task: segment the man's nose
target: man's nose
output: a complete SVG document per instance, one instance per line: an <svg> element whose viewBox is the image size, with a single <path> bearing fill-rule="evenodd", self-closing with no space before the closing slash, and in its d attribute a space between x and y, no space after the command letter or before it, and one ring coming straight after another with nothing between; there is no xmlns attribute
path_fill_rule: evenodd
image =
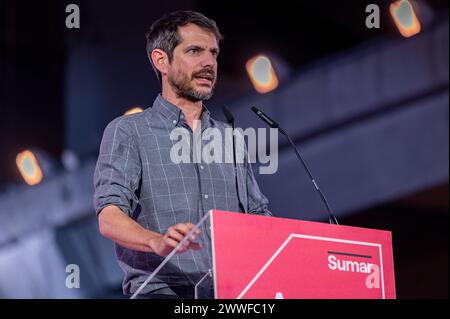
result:
<svg viewBox="0 0 450 319"><path fill-rule="evenodd" d="M217 62L216 58L213 54L209 53L210 54L206 54L202 60L202 67L210 67L214 68L217 64Z"/></svg>

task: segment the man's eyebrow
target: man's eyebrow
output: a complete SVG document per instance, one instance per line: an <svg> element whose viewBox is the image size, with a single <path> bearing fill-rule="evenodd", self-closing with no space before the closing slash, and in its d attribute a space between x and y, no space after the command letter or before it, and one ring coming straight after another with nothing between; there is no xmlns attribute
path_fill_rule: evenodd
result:
<svg viewBox="0 0 450 319"><path fill-rule="evenodd" d="M192 49L205 50L205 48L201 46L197 45L190 45L186 47L185 51L191 50Z"/></svg>
<svg viewBox="0 0 450 319"><path fill-rule="evenodd" d="M190 45L185 48L185 50L186 52L192 49L203 50L201 51L205 50L205 47L198 45L197 45L193 44L195 45ZM212 48L211 47L210 52L212 52L218 54L220 51L220 49L216 47Z"/></svg>

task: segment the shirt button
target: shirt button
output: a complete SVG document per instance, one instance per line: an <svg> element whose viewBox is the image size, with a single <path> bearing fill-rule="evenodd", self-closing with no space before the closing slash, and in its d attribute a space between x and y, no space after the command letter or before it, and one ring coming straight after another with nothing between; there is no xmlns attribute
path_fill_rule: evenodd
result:
<svg viewBox="0 0 450 319"><path fill-rule="evenodd" d="M178 122L175 120L173 120L173 124L176 124Z"/></svg>
<svg viewBox="0 0 450 319"><path fill-rule="evenodd" d="M199 168L204 169L204 166L202 165L199 166L201 167Z"/></svg>
<svg viewBox="0 0 450 319"><path fill-rule="evenodd" d="M207 199L208 199L208 195L204 195L204 198Z"/></svg>

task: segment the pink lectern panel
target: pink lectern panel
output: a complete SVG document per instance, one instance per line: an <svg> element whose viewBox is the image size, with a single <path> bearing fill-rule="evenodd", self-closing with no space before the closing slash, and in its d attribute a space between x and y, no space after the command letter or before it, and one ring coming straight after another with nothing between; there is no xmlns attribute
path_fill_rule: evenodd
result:
<svg viewBox="0 0 450 319"><path fill-rule="evenodd" d="M286 299L301 298L367 298L374 299L395 298L395 284L391 232L386 231L288 219L219 211L212 211L211 214L215 293L216 298L225 299L282 298Z"/></svg>

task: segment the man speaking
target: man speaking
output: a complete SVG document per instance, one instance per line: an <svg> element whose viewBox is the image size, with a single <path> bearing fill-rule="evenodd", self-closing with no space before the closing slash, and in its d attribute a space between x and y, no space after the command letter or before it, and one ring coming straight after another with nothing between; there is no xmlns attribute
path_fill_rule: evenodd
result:
<svg viewBox="0 0 450 319"><path fill-rule="evenodd" d="M184 129L191 138L209 128L217 128L222 134L229 125L213 119L203 103L212 96L217 78L219 43L222 37L214 21L197 12L189 11L176 11L162 17L153 24L147 34L147 54L161 84L162 92L156 98L152 106L140 113L118 117L108 124L104 132L94 176L94 204L101 234L115 242L118 262L124 273L123 291L126 296L131 296L200 219L211 209L257 214L270 215L267 199L260 191L248 160L237 164L237 179L233 163L195 161L178 163L171 160L170 152L174 143L169 136L174 129ZM209 227L197 231L137 297L144 298L194 298L194 285L210 267L211 255Z"/></svg>

